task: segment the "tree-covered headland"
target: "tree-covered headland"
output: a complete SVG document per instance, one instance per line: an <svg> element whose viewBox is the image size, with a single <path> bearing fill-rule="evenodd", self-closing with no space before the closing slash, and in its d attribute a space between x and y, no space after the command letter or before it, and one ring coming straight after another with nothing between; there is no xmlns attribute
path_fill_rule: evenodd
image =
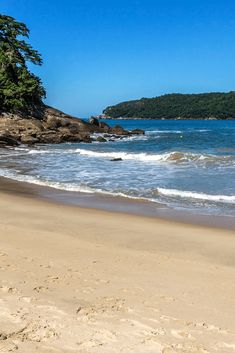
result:
<svg viewBox="0 0 235 353"><path fill-rule="evenodd" d="M45 91L39 78L30 71L27 65L30 63L37 65L42 65L42 59L38 51L34 50L31 45L26 42L29 35L29 31L25 24L18 22L12 17L0 14L0 148L13 147L21 144L32 145L40 143L46 144L70 142L80 143L78 142L91 143L92 141L103 142L108 141L100 136L95 139L93 133L104 133L112 139L114 135L118 137L139 134L143 134L143 130L138 130L128 131L119 126L111 127L105 123L93 118L87 121L68 115L54 108L48 106L43 103L43 99L45 96Z"/></svg>
<svg viewBox="0 0 235 353"><path fill-rule="evenodd" d="M230 92L228 93L213 93L191 94L168 94L153 98L143 98L139 100L128 101L112 106L106 108L103 113L107 116L114 119L119 118L162 119L235 119L235 92Z"/></svg>
<svg viewBox="0 0 235 353"><path fill-rule="evenodd" d="M46 94L45 90L42 85L41 80L30 71L27 65L28 63L32 63L36 65L42 65L42 60L41 56L36 49L35 51L26 41L29 36L29 31L25 24L17 21L12 17L0 14L0 111L14 113L28 113L38 108L42 104L42 100Z"/></svg>

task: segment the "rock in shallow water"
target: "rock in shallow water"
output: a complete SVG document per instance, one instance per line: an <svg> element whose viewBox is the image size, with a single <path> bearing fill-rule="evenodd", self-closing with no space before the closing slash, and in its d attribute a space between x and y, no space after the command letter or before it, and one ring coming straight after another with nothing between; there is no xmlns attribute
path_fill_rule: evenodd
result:
<svg viewBox="0 0 235 353"><path fill-rule="evenodd" d="M95 140L98 142L107 142L107 141L104 137L100 136Z"/></svg>
<svg viewBox="0 0 235 353"><path fill-rule="evenodd" d="M128 135L132 134L130 132L126 130L122 127L119 125L118 125L114 126L114 127L110 129L110 133L112 134L121 135Z"/></svg>
<svg viewBox="0 0 235 353"><path fill-rule="evenodd" d="M145 133L145 131L141 129L135 129L131 131L131 134L142 135L146 134Z"/></svg>
<svg viewBox="0 0 235 353"><path fill-rule="evenodd" d="M122 161L122 158L113 158L115 159L111 159L110 161Z"/></svg>

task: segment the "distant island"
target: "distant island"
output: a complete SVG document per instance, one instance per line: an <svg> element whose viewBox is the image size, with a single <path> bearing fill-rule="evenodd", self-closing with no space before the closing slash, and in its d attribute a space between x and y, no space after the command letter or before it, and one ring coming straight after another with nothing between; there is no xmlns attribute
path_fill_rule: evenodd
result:
<svg viewBox="0 0 235 353"><path fill-rule="evenodd" d="M137 100L123 102L116 105L107 107L103 112L104 116L111 119L116 119L120 118L129 119L176 119L180 120L189 119L199 119L216 120L235 119L235 92L224 93L216 92L214 93L188 94L168 94L153 98L144 98Z"/></svg>

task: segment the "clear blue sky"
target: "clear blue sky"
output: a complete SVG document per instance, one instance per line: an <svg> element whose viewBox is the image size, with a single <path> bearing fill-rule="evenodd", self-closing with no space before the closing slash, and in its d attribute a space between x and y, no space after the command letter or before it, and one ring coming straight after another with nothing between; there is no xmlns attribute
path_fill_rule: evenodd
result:
<svg viewBox="0 0 235 353"><path fill-rule="evenodd" d="M42 53L44 65L34 70L42 79L47 91L47 103L67 112L82 117L100 113L104 107L126 100L154 96L166 93L179 92L186 93L235 90L235 1L187 0L31 0L0 0L0 12L10 15L27 24L31 31L30 43Z"/></svg>

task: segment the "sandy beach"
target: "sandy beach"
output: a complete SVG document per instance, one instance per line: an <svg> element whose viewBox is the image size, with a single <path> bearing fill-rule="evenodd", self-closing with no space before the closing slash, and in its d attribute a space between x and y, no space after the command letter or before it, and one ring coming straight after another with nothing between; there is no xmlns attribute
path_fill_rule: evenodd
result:
<svg viewBox="0 0 235 353"><path fill-rule="evenodd" d="M234 231L198 226L151 218L66 205L39 199L26 193L19 184L19 190L15 189L8 193L0 191L0 352L39 353L65 352L90 353L132 353L203 353L212 352L223 353L235 351L235 242Z"/></svg>

